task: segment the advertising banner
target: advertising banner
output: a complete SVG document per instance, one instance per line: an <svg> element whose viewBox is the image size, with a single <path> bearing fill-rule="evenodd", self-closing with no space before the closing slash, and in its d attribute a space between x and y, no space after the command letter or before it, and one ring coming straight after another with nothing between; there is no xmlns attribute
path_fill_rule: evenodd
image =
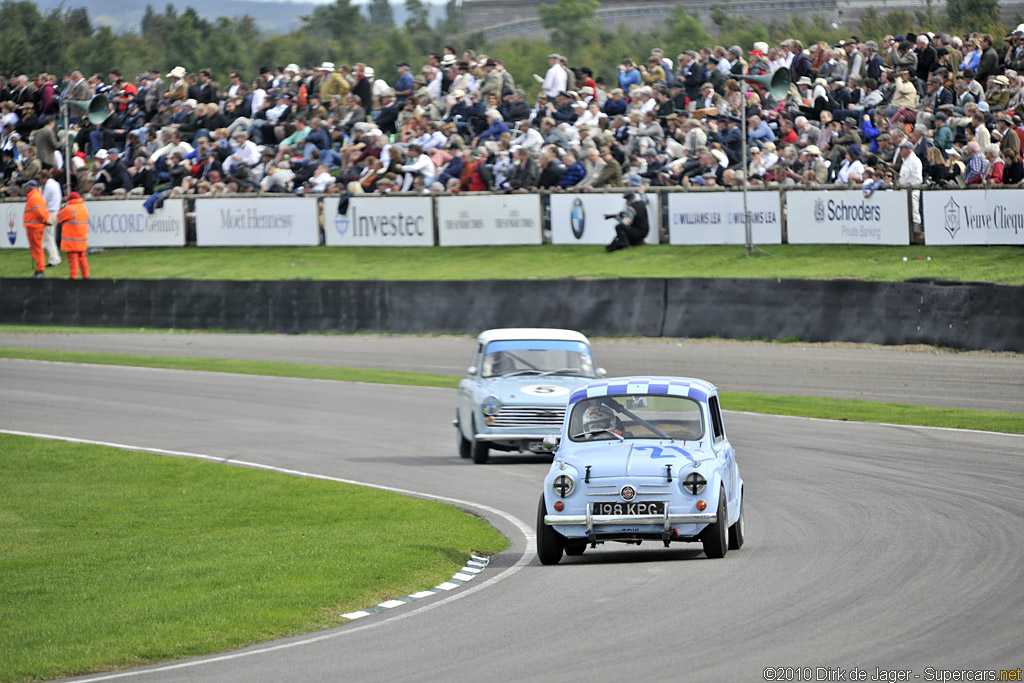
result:
<svg viewBox="0 0 1024 683"><path fill-rule="evenodd" d="M89 219L88 247L149 247L184 246L186 235L184 219L184 199L168 199L151 214L146 212L143 200L107 201L85 201Z"/></svg>
<svg viewBox="0 0 1024 683"><path fill-rule="evenodd" d="M319 227L317 219L317 200L313 198L291 197L248 197L238 195L228 198L196 198L195 205L197 246L314 246L319 244Z"/></svg>
<svg viewBox="0 0 1024 683"><path fill-rule="evenodd" d="M676 245L724 244L746 244L745 220L742 193L732 192L689 192L668 194L669 243ZM747 206L751 216L752 243L757 244L782 244L781 197L778 191L748 192Z"/></svg>
<svg viewBox="0 0 1024 683"><path fill-rule="evenodd" d="M542 224L540 199L539 195L515 194L460 196L439 197L438 202L438 234L440 246L509 245L536 245L542 243Z"/></svg>
<svg viewBox="0 0 1024 683"><path fill-rule="evenodd" d="M434 246L434 228L431 197L392 197L385 195L363 197L350 197L345 215L338 213L339 198L335 197L324 198L324 221L326 244L330 246Z"/></svg>
<svg viewBox="0 0 1024 683"><path fill-rule="evenodd" d="M146 212L143 200L104 201L85 201L89 219L88 246L107 248L185 246L184 199L168 199L152 215ZM27 236L22 223L24 203L5 203L0 206L0 223L5 231L4 248L28 248Z"/></svg>
<svg viewBox="0 0 1024 683"><path fill-rule="evenodd" d="M843 244L910 245L909 207L906 191L877 191L867 198L860 190L843 190L839 191L791 191L786 194L788 244Z"/></svg>
<svg viewBox="0 0 1024 683"><path fill-rule="evenodd" d="M1024 245L1024 190L980 190L929 191L923 193L923 219L925 245Z"/></svg>
<svg viewBox="0 0 1024 683"><path fill-rule="evenodd" d="M23 225L23 216L25 205L25 201L0 204L0 224L4 232L1 247L8 248L28 249L27 233Z"/></svg>
<svg viewBox="0 0 1024 683"><path fill-rule="evenodd" d="M553 244L593 244L608 245L615 237L616 219L604 219L605 215L618 214L625 209L624 190L613 193L550 194L550 219ZM647 205L649 231L644 243L653 244L659 243L661 216L657 193L648 193L644 195Z"/></svg>

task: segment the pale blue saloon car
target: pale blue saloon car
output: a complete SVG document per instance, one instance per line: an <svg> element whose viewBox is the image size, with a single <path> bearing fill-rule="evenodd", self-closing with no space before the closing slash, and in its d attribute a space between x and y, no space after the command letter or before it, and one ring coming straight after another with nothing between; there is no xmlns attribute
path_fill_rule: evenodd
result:
<svg viewBox="0 0 1024 683"><path fill-rule="evenodd" d="M702 380L671 377L629 377L594 381L572 390L559 443L540 498L537 522L537 550L540 561L547 565L558 563L564 554L579 556L589 547L610 541L639 545L643 541L662 541L667 548L673 542L701 542L707 558L720 558L744 545L743 486L734 450L725 433L716 386Z"/></svg>
<svg viewBox="0 0 1024 683"><path fill-rule="evenodd" d="M543 454L552 452L543 439L558 435L572 388L604 375L604 370L595 366L587 336L571 330L539 328L504 328L488 330L479 335L467 376L459 383L456 418L453 423L457 431L457 445L460 456L480 464L487 461L491 450Z"/></svg>

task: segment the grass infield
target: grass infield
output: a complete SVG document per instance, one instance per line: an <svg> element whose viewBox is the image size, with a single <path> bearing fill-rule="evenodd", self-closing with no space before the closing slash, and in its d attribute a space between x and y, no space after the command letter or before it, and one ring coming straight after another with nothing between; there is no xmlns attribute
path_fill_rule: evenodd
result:
<svg viewBox="0 0 1024 683"><path fill-rule="evenodd" d="M930 278L1024 285L1024 248L1005 246L937 247L915 246L807 245L770 245L746 258L743 246L679 246L650 244L608 255L602 246L560 245L443 248L357 248L295 247L111 249L88 255L94 279L290 280L410 280L678 278L855 279L878 281L902 281L913 278ZM0 278L24 278L33 270L27 250L0 250ZM46 272L48 278L68 278L67 262Z"/></svg>
<svg viewBox="0 0 1024 683"><path fill-rule="evenodd" d="M758 394L741 392L722 392L722 408L729 410L829 419L943 427L1024 434L1024 414L870 401L799 396ZM461 378L453 376L411 372L337 367L283 362L216 359L169 356L150 356L0 347L0 358L71 362L292 377L316 379L455 388Z"/></svg>
<svg viewBox="0 0 1024 683"><path fill-rule="evenodd" d="M308 632L342 623L339 614L433 587L452 576L473 552L491 553L506 549L508 540L482 520L448 505L362 487L188 459L0 434L0 635L0 681L29 681L121 668L227 650L262 641Z"/></svg>

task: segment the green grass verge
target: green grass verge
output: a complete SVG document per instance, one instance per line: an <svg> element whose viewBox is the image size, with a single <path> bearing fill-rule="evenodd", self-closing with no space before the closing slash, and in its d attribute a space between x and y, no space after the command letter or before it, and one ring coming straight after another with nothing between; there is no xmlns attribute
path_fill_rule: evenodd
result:
<svg viewBox="0 0 1024 683"><path fill-rule="evenodd" d="M0 347L0 357L34 360L59 361L95 364L216 372L343 381L453 388L457 386L459 378L445 375L399 371L338 367L286 362L164 356L156 356L73 351L58 351L9 347Z"/></svg>
<svg viewBox="0 0 1024 683"><path fill-rule="evenodd" d="M722 392L722 406L726 409L761 413L843 420L957 428L1024 434L1024 414L871 401L782 395L770 395L741 392ZM460 378L446 375L370 369L343 368L317 365L278 362L113 354L0 347L0 358L74 362L263 375L453 388L457 386Z"/></svg>
<svg viewBox="0 0 1024 683"><path fill-rule="evenodd" d="M0 647L0 681L26 681L99 671L228 650L258 642L341 624L340 614L437 585L458 570L472 552L494 553L507 547L507 540L483 521L452 506L361 487L187 459L152 455L96 446L0 435Z"/></svg>
<svg viewBox="0 0 1024 683"><path fill-rule="evenodd" d="M88 256L93 278L108 279L289 280L442 280L583 278L592 279L701 277L712 278L787 278L825 280L847 278L877 281L901 281L911 278L934 278L1024 285L1024 249L1006 246L994 247L896 247L849 245L771 245L748 259L742 246L675 246L662 244L607 254L602 246L565 245L445 248L343 248L309 247L113 249ZM0 250L0 277L21 278L32 274L31 262L26 250ZM67 263L48 270L47 277L67 278Z"/></svg>

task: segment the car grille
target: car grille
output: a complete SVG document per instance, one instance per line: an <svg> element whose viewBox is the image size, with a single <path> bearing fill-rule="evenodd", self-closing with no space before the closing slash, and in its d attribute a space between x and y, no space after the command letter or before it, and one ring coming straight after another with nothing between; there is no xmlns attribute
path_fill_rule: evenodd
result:
<svg viewBox="0 0 1024 683"><path fill-rule="evenodd" d="M504 406L490 426L496 428L519 428L529 426L560 427L563 421L565 409L557 407L528 407L520 406L514 407Z"/></svg>

